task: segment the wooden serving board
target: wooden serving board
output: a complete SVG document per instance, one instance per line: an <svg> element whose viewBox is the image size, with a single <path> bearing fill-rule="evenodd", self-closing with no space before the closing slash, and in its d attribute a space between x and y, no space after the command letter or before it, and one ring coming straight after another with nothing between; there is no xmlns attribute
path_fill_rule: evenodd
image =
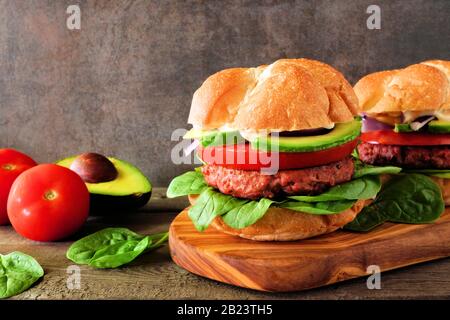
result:
<svg viewBox="0 0 450 320"><path fill-rule="evenodd" d="M340 231L310 239L290 242L257 242L224 234L211 227L202 233L197 232L184 209L171 224L169 241L172 259L181 267L197 275L234 285L263 291L284 292L302 290L326 285L349 279L368 275L366 271L369 265L378 265L382 272L422 262L450 256L450 207L438 221L432 224L412 225L387 223L367 233L356 233Z"/></svg>

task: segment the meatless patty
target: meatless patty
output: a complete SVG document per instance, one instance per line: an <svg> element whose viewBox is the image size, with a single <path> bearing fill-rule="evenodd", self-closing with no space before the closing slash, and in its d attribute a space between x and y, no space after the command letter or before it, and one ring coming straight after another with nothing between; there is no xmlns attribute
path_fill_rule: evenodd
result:
<svg viewBox="0 0 450 320"><path fill-rule="evenodd" d="M393 165L411 169L450 169L450 146L433 146L425 147L389 145L362 143L357 146L359 157L363 162L374 165Z"/></svg>
<svg viewBox="0 0 450 320"><path fill-rule="evenodd" d="M273 198L286 195L305 195L318 194L335 185L350 181L354 172L354 164L352 158L348 157L340 161L325 165L310 168L291 170L282 170L274 175L264 175L259 171L248 171L233 169L215 165L206 165L202 167L202 172L208 185L218 189L222 193L231 195L235 197L248 199Z"/></svg>

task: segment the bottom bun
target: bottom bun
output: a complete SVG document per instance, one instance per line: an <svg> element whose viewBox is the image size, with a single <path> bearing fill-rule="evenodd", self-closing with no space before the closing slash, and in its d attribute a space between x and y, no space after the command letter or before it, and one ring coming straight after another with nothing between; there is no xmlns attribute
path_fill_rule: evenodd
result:
<svg viewBox="0 0 450 320"><path fill-rule="evenodd" d="M443 198L444 201L446 206L450 206L450 179L446 179L433 176L428 176L440 187Z"/></svg>
<svg viewBox="0 0 450 320"><path fill-rule="evenodd" d="M241 229L234 229L225 224L222 218L218 217L213 220L212 226L225 233L248 239L260 241L290 241L308 238L328 233L335 231L350 222L354 220L358 213L362 210L365 205L366 200L358 200L352 207L338 214L324 215L317 215L300 212L282 208L270 207L264 216L251 226ZM190 194L189 199L192 205L198 196Z"/></svg>

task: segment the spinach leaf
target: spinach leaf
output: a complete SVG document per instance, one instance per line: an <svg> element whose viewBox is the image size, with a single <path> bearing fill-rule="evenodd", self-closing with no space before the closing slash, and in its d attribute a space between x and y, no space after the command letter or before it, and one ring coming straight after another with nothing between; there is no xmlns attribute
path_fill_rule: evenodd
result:
<svg viewBox="0 0 450 320"><path fill-rule="evenodd" d="M228 212L237 207L239 207L250 201L232 197L215 191L211 188L208 188L201 193L193 206L189 209L188 213L195 226L198 231L202 231L206 229L216 216L220 216Z"/></svg>
<svg viewBox="0 0 450 320"><path fill-rule="evenodd" d="M67 258L79 264L89 264L90 261L94 256L96 252L103 249L120 243L122 244L132 240L139 241L145 237L135 233L125 228L106 228L85 237L72 244L67 253Z"/></svg>
<svg viewBox="0 0 450 320"><path fill-rule="evenodd" d="M253 201L240 199L214 191L211 187L202 192L196 202L189 210L189 215L195 226L198 231L204 231L217 216L223 216L224 222L233 228L240 229L248 226L254 223L264 215L273 202L272 200L263 198L258 201Z"/></svg>
<svg viewBox="0 0 450 320"><path fill-rule="evenodd" d="M244 228L253 224L261 218L262 218L273 202L272 200L263 198L258 201L250 201L238 207L234 208L228 212L223 216L223 221L229 226L235 229L240 229Z"/></svg>
<svg viewBox="0 0 450 320"><path fill-rule="evenodd" d="M149 237L145 237L141 240L130 240L116 243L112 245L102 248L95 252L94 256L90 260L88 264L91 266L98 268L115 268L128 263L132 261L144 252L148 246L150 242Z"/></svg>
<svg viewBox="0 0 450 320"><path fill-rule="evenodd" d="M355 170L353 177L354 179L362 177L368 175L393 174L397 174L402 171L402 167L390 166L375 166L363 163L359 158L358 152L356 147L351 154L354 159Z"/></svg>
<svg viewBox="0 0 450 320"><path fill-rule="evenodd" d="M405 169L404 172L407 173L417 173L424 174L430 176L438 177L439 178L450 179L450 170L448 169Z"/></svg>
<svg viewBox="0 0 450 320"><path fill-rule="evenodd" d="M292 196L288 198L291 199L306 202L320 202L329 201L348 200L369 199L375 197L379 191L381 187L380 177L374 176L369 175L358 179L354 180L335 186L331 188L327 191L319 195L313 196Z"/></svg>
<svg viewBox="0 0 450 320"><path fill-rule="evenodd" d="M146 250L146 252L152 250L156 249L162 246L168 240L169 234L168 232L163 232L165 233L160 233L146 236L150 239L148 240L150 240Z"/></svg>
<svg viewBox="0 0 450 320"><path fill-rule="evenodd" d="M428 174L437 174L450 173L450 170L448 169L405 169L404 172L407 173L411 173Z"/></svg>
<svg viewBox="0 0 450 320"><path fill-rule="evenodd" d="M160 247L167 239L169 233L163 233L147 236L137 234L125 228L107 228L87 236L79 240L72 244L66 254L67 258L79 264L87 264L93 267L100 268L115 268L128 263L132 261L143 253Z"/></svg>
<svg viewBox="0 0 450 320"><path fill-rule="evenodd" d="M432 176L445 179L450 179L450 172L446 172L448 173L437 173L430 174L428 175Z"/></svg>
<svg viewBox="0 0 450 320"><path fill-rule="evenodd" d="M353 177L354 179L369 175L391 174L397 174L401 172L403 168L392 166L384 166L382 167L365 164L358 160L356 160L355 163L355 171Z"/></svg>
<svg viewBox="0 0 450 320"><path fill-rule="evenodd" d="M429 177L419 174L409 174L396 176L387 182L373 203L367 207L357 216L355 220L345 226L346 229L356 231L367 231L386 221L401 223L414 223L416 224L432 222L439 218L445 208L440 189Z"/></svg>
<svg viewBox="0 0 450 320"><path fill-rule="evenodd" d="M173 179L169 185L167 192L167 197L172 198L180 196L183 196L191 194L199 194L208 187L201 172L196 170L194 171L190 171L183 174Z"/></svg>
<svg viewBox="0 0 450 320"><path fill-rule="evenodd" d="M388 220L387 219L381 210L376 205L372 204L371 205L364 207L354 220L344 226L344 229L352 231L365 232L369 231Z"/></svg>
<svg viewBox="0 0 450 320"><path fill-rule="evenodd" d="M357 200L342 200L340 201L331 201L311 203L306 202L294 201L290 201L282 203L276 206L296 211L304 212L305 213L322 215L337 214L352 207Z"/></svg>
<svg viewBox="0 0 450 320"><path fill-rule="evenodd" d="M32 257L20 252L12 252L6 255L0 255L0 298L7 298L18 294L26 290L44 275L44 271L37 261Z"/></svg>

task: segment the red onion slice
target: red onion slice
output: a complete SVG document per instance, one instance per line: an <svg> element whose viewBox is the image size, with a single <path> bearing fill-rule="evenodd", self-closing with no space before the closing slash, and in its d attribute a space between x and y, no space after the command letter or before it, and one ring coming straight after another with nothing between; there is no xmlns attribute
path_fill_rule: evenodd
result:
<svg viewBox="0 0 450 320"><path fill-rule="evenodd" d="M410 124L411 129L414 131L418 131L426 125L436 117L432 116L424 116L418 118L412 122Z"/></svg>
<svg viewBox="0 0 450 320"><path fill-rule="evenodd" d="M369 117L365 115L363 115L362 120L362 127L361 131L364 133L365 132L373 131L386 130L393 130L393 126L386 124L375 119Z"/></svg>
<svg viewBox="0 0 450 320"><path fill-rule="evenodd" d="M188 156L199 146L200 142L199 140L195 139L192 143L183 150L185 156Z"/></svg>

